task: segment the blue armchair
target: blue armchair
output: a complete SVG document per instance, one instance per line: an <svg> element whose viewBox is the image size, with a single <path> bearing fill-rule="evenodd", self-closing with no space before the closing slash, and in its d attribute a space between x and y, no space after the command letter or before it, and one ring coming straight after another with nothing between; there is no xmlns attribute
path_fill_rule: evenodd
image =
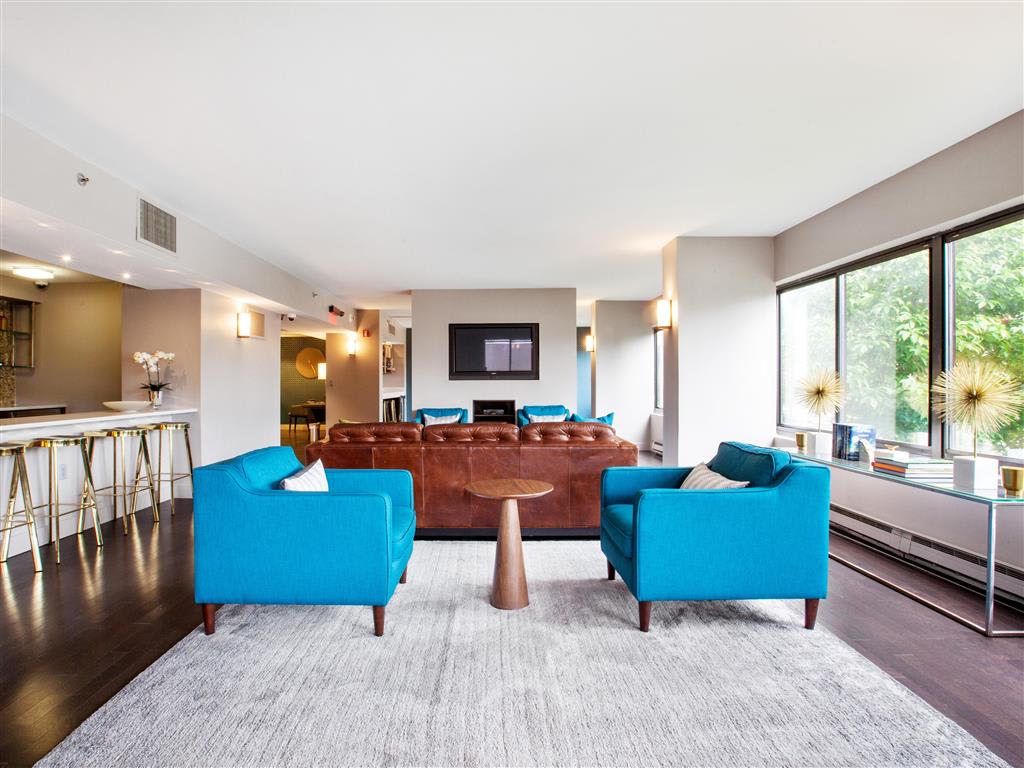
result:
<svg viewBox="0 0 1024 768"><path fill-rule="evenodd" d="M329 492L302 492L278 490L279 481L302 467L291 447L270 447L195 469L194 514L195 601L201 606L206 634L214 633L217 604L287 604L372 605L376 636L383 636L385 607L399 582L404 583L413 547L415 517L411 474L404 470L327 470Z"/></svg>
<svg viewBox="0 0 1024 768"><path fill-rule="evenodd" d="M527 405L517 411L517 425L521 428L527 426L530 422L529 415L550 416L562 416L564 421L568 421L570 417L570 410L563 405Z"/></svg>
<svg viewBox="0 0 1024 768"><path fill-rule="evenodd" d="M421 408L416 410L414 419L415 423L423 424L424 420L423 415L426 414L432 417L442 417L455 415L459 415L458 423L468 423L468 410L464 408Z"/></svg>
<svg viewBox="0 0 1024 768"><path fill-rule="evenodd" d="M639 603L640 629L648 632L653 600L805 599L805 628L813 629L820 599L827 596L829 497L829 473L826 467L792 459L786 452L729 442L721 444L709 468L732 479L750 481L747 488L723 490L679 490L690 468L662 467L626 467L605 469L602 475L600 542L608 563L609 581L618 572Z"/></svg>

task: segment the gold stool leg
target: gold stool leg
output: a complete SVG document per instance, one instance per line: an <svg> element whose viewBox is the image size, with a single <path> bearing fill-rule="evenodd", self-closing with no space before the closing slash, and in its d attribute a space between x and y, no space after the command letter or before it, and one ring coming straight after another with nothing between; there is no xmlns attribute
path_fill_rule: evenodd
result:
<svg viewBox="0 0 1024 768"><path fill-rule="evenodd" d="M163 447L163 434L164 430L157 429L155 431L157 439L157 452L156 477L157 484L156 491L156 499L158 508L162 500L162 491L163 463L162 459Z"/></svg>
<svg viewBox="0 0 1024 768"><path fill-rule="evenodd" d="M35 572L42 572L42 562L39 550L37 533L35 525L34 510L26 462L23 454L17 456L17 465L20 478L25 516L33 559Z"/></svg>
<svg viewBox="0 0 1024 768"><path fill-rule="evenodd" d="M8 558L9 546L14 518L14 511L16 498L18 490L19 470L17 459L17 455L12 455L12 467L11 482L7 501L2 540L2 544L0 544L0 563L6 562Z"/></svg>
<svg viewBox="0 0 1024 768"><path fill-rule="evenodd" d="M124 437L113 437L113 481L112 496L114 504L114 515L115 523L117 518L118 500L120 499L122 525L124 535L128 535L127 495L124 493L127 484L126 467L124 452ZM120 460L121 484L118 483L118 458L120 454Z"/></svg>
<svg viewBox="0 0 1024 768"><path fill-rule="evenodd" d="M58 469L56 447L51 444L48 450L49 474L50 479L49 488L49 503L48 508L50 515L51 544L54 548L56 564L61 564L60 551L60 505Z"/></svg>
<svg viewBox="0 0 1024 768"><path fill-rule="evenodd" d="M153 522L160 522L158 498L155 485L154 476L147 438L145 434L141 436L141 449L148 482L151 499Z"/></svg>
<svg viewBox="0 0 1024 768"><path fill-rule="evenodd" d="M131 513L133 520L137 509L137 503L138 491L143 465L143 451L141 439L136 452L135 465L131 490L132 494Z"/></svg>
<svg viewBox="0 0 1024 768"><path fill-rule="evenodd" d="M168 472L170 481L169 486L170 508L172 517L175 513L175 502L174 479L174 462L173 458L174 450L174 443L173 434L168 434Z"/></svg>
<svg viewBox="0 0 1024 768"><path fill-rule="evenodd" d="M193 481L193 462L191 446L190 443L189 430L187 427L184 431L184 438L187 457L190 486ZM194 486L192 489L194 495Z"/></svg>
<svg viewBox="0 0 1024 768"><path fill-rule="evenodd" d="M81 450L84 466L84 482L88 495L91 500L91 506L94 530L97 547L103 546L103 541L98 506L98 500L96 496L94 483L91 470L91 451L87 450L85 441L81 445ZM82 534L83 526L82 518L84 510L84 506L79 509L79 515L78 532Z"/></svg>
<svg viewBox="0 0 1024 768"><path fill-rule="evenodd" d="M86 504L88 492L88 477L84 477L80 500L80 506L77 523L77 533L80 534L84 532L84 512ZM93 439L87 437L82 444L83 457L88 471L91 467ZM95 489L93 489L93 496L95 501Z"/></svg>

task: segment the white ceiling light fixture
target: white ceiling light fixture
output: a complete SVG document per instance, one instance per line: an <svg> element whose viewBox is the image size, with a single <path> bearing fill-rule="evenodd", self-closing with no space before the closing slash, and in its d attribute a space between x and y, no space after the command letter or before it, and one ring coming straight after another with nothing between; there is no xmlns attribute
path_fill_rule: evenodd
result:
<svg viewBox="0 0 1024 768"><path fill-rule="evenodd" d="M67 263L71 262L72 260L72 256L68 254L64 254L60 257L62 262Z"/></svg>
<svg viewBox="0 0 1024 768"><path fill-rule="evenodd" d="M11 269L14 275L28 279L39 280L49 280L54 278L55 273L48 270L36 267L15 266Z"/></svg>

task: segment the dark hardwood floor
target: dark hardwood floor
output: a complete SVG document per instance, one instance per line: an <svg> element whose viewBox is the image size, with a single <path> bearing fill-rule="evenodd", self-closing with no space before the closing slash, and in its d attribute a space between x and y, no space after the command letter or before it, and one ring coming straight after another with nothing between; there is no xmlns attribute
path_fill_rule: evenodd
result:
<svg viewBox="0 0 1024 768"><path fill-rule="evenodd" d="M30 555L17 555L0 568L2 664L0 672L0 766L28 766L40 758L109 698L201 622L192 598L192 546L191 507L186 499L173 519L166 509L157 527L143 514L128 537L105 525L106 546L100 554L87 537L63 540L61 567L54 566L48 546L45 572L33 575ZM1011 764L1024 767L1024 640L985 638L846 567L830 563L830 598L821 604L818 621L975 736ZM887 570L886 575L920 579L899 562L873 562L874 567ZM957 588L940 581L927 587L954 601L964 599Z"/></svg>

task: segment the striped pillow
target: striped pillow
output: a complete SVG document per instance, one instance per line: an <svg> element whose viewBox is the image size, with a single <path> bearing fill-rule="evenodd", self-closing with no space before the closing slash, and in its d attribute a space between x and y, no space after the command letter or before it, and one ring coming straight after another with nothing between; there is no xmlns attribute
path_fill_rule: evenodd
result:
<svg viewBox="0 0 1024 768"><path fill-rule="evenodd" d="M317 458L315 462L305 467L291 476L283 479L280 484L282 489L288 491L319 492L325 492L329 490L326 474L321 460Z"/></svg>
<svg viewBox="0 0 1024 768"><path fill-rule="evenodd" d="M683 481L680 489L698 489L711 490L743 488L749 486L749 481L734 481L709 469L705 463L700 463L693 468Z"/></svg>
<svg viewBox="0 0 1024 768"><path fill-rule="evenodd" d="M435 416L425 413L422 414L423 421L425 426L456 423L460 421L461 414L454 414L442 416Z"/></svg>
<svg viewBox="0 0 1024 768"><path fill-rule="evenodd" d="M527 413L526 415L530 423L543 423L564 422L566 421L566 417L564 413L556 414L535 414Z"/></svg>

